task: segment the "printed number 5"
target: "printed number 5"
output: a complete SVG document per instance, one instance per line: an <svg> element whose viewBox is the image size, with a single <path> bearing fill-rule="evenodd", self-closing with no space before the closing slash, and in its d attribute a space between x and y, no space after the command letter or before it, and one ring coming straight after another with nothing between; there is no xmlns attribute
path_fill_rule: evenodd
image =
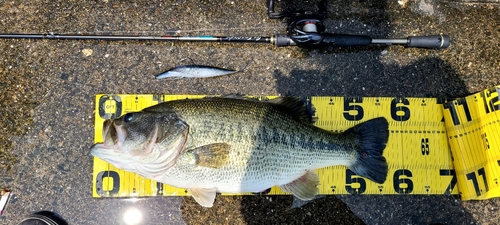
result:
<svg viewBox="0 0 500 225"><path fill-rule="evenodd" d="M344 100L344 112L343 114L345 119L351 121L357 121L361 120L364 116L364 110L361 105L357 105L362 102L364 100L360 97L353 98L351 97L345 97ZM353 111L357 112L353 115L351 114L352 110Z"/></svg>
<svg viewBox="0 0 500 225"><path fill-rule="evenodd" d="M363 178L359 177L354 177L352 176L357 176L354 172L348 169L346 171L346 185L345 187L347 192L348 192L351 194L361 194L365 192L366 190L366 182Z"/></svg>

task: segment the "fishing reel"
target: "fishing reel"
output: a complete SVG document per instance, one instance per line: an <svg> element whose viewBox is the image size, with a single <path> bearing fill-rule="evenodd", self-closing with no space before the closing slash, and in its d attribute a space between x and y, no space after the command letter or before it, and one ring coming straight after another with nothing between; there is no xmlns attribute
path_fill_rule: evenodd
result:
<svg viewBox="0 0 500 225"><path fill-rule="evenodd" d="M295 45L308 48L320 48L332 46L342 47L347 46L367 46L373 44L381 44L390 45L394 44L405 45L408 47L433 48L444 48L448 47L450 43L450 39L448 35L417 36L411 36L407 38L391 39L374 39L366 35L356 35L342 34L326 33L323 20L327 18L327 0L321 0L318 4L318 11L316 12L302 10L277 12L274 11L274 0L268 0L268 15L270 19L277 19L288 18L287 35L280 34L276 35L272 41L276 46L288 46Z"/></svg>

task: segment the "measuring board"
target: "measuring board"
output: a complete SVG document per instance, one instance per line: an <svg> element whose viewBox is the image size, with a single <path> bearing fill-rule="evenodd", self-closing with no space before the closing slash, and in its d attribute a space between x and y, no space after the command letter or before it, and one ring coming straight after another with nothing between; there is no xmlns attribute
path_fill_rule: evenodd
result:
<svg viewBox="0 0 500 225"><path fill-rule="evenodd" d="M334 132L341 132L357 124L376 117L384 117L388 119L390 132L388 144L384 152L389 168L388 176L385 184L379 184L355 174L344 166L332 166L316 170L320 179L319 194L422 194L426 195L461 194L463 199L472 199L492 197L491 192L495 190L499 170L493 167L493 163L498 161L476 157L475 161L459 160L460 156L455 152L453 162L450 146L455 147L455 142L462 146L470 140L471 134L468 139L462 139L468 128L461 124L462 119L473 118L470 123L483 114L493 118L494 110L500 107L495 104L499 96L490 90L483 102L478 96L476 103L491 104L489 113L477 114L474 107L466 111L467 106L474 105L459 103L465 101L474 101L467 98L449 102L435 98L375 97L339 97L317 96L307 98L307 101L315 107L316 126ZM172 187L117 168L94 156L93 197L131 197L154 196L190 196L186 189ZM204 95L158 95L102 94L96 96L95 125L95 142L102 142L102 127L105 119L116 118L128 112L133 112L166 101L190 98L202 98ZM474 124L487 134L479 135L477 143L482 147L490 146L488 151L497 145L493 143L495 133L489 133L499 126L500 122L492 122L487 125ZM275 195L286 194L277 187L272 187L268 194ZM449 125L450 117L459 120L457 125ZM485 185L488 181L486 187L478 190L478 185ZM452 129L455 133L446 133L447 128ZM500 159L497 153L490 157ZM480 140L490 140L487 145ZM462 162L462 167L453 168Z"/></svg>
<svg viewBox="0 0 500 225"><path fill-rule="evenodd" d="M450 145L453 151L454 166L460 193L462 200L477 199L487 199L493 197L500 197L499 179L500 177L500 110L500 103L499 98L500 86L496 86L473 95L443 104L443 109L448 139Z"/></svg>

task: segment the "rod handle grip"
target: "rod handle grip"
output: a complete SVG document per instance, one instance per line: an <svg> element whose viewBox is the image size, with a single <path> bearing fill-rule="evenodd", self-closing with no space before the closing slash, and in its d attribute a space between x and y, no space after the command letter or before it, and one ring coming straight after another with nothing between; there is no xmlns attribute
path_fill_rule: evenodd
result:
<svg viewBox="0 0 500 225"><path fill-rule="evenodd" d="M431 48L447 48L450 44L450 37L447 35L432 35L430 36L412 36L408 37L408 41L407 46L410 47Z"/></svg>
<svg viewBox="0 0 500 225"><path fill-rule="evenodd" d="M322 44L329 46L347 47L348 46L367 46L371 44L372 40L373 39L369 36L365 35L359 35L339 34L325 34L325 35L322 41Z"/></svg>

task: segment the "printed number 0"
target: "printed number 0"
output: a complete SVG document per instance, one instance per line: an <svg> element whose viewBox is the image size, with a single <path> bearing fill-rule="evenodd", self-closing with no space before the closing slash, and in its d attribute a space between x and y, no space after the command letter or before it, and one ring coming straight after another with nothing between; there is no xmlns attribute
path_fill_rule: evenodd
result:
<svg viewBox="0 0 500 225"><path fill-rule="evenodd" d="M122 105L122 101L120 97L116 95L104 95L100 97L99 102L99 116L103 119L110 119L117 118L121 115ZM111 112L108 112L107 107L112 107L112 108ZM115 104L113 105L107 105L107 103L112 102Z"/></svg>
<svg viewBox="0 0 500 225"><path fill-rule="evenodd" d="M105 190L104 186L108 186L110 184L108 183L104 184L104 178L112 178L112 188L113 189L109 190L109 195L113 196L118 194L120 189L120 178L119 174L115 171L102 171L97 174L96 179L96 184L95 182L96 187L96 191L98 195L102 196L106 196L108 192L108 190Z"/></svg>

